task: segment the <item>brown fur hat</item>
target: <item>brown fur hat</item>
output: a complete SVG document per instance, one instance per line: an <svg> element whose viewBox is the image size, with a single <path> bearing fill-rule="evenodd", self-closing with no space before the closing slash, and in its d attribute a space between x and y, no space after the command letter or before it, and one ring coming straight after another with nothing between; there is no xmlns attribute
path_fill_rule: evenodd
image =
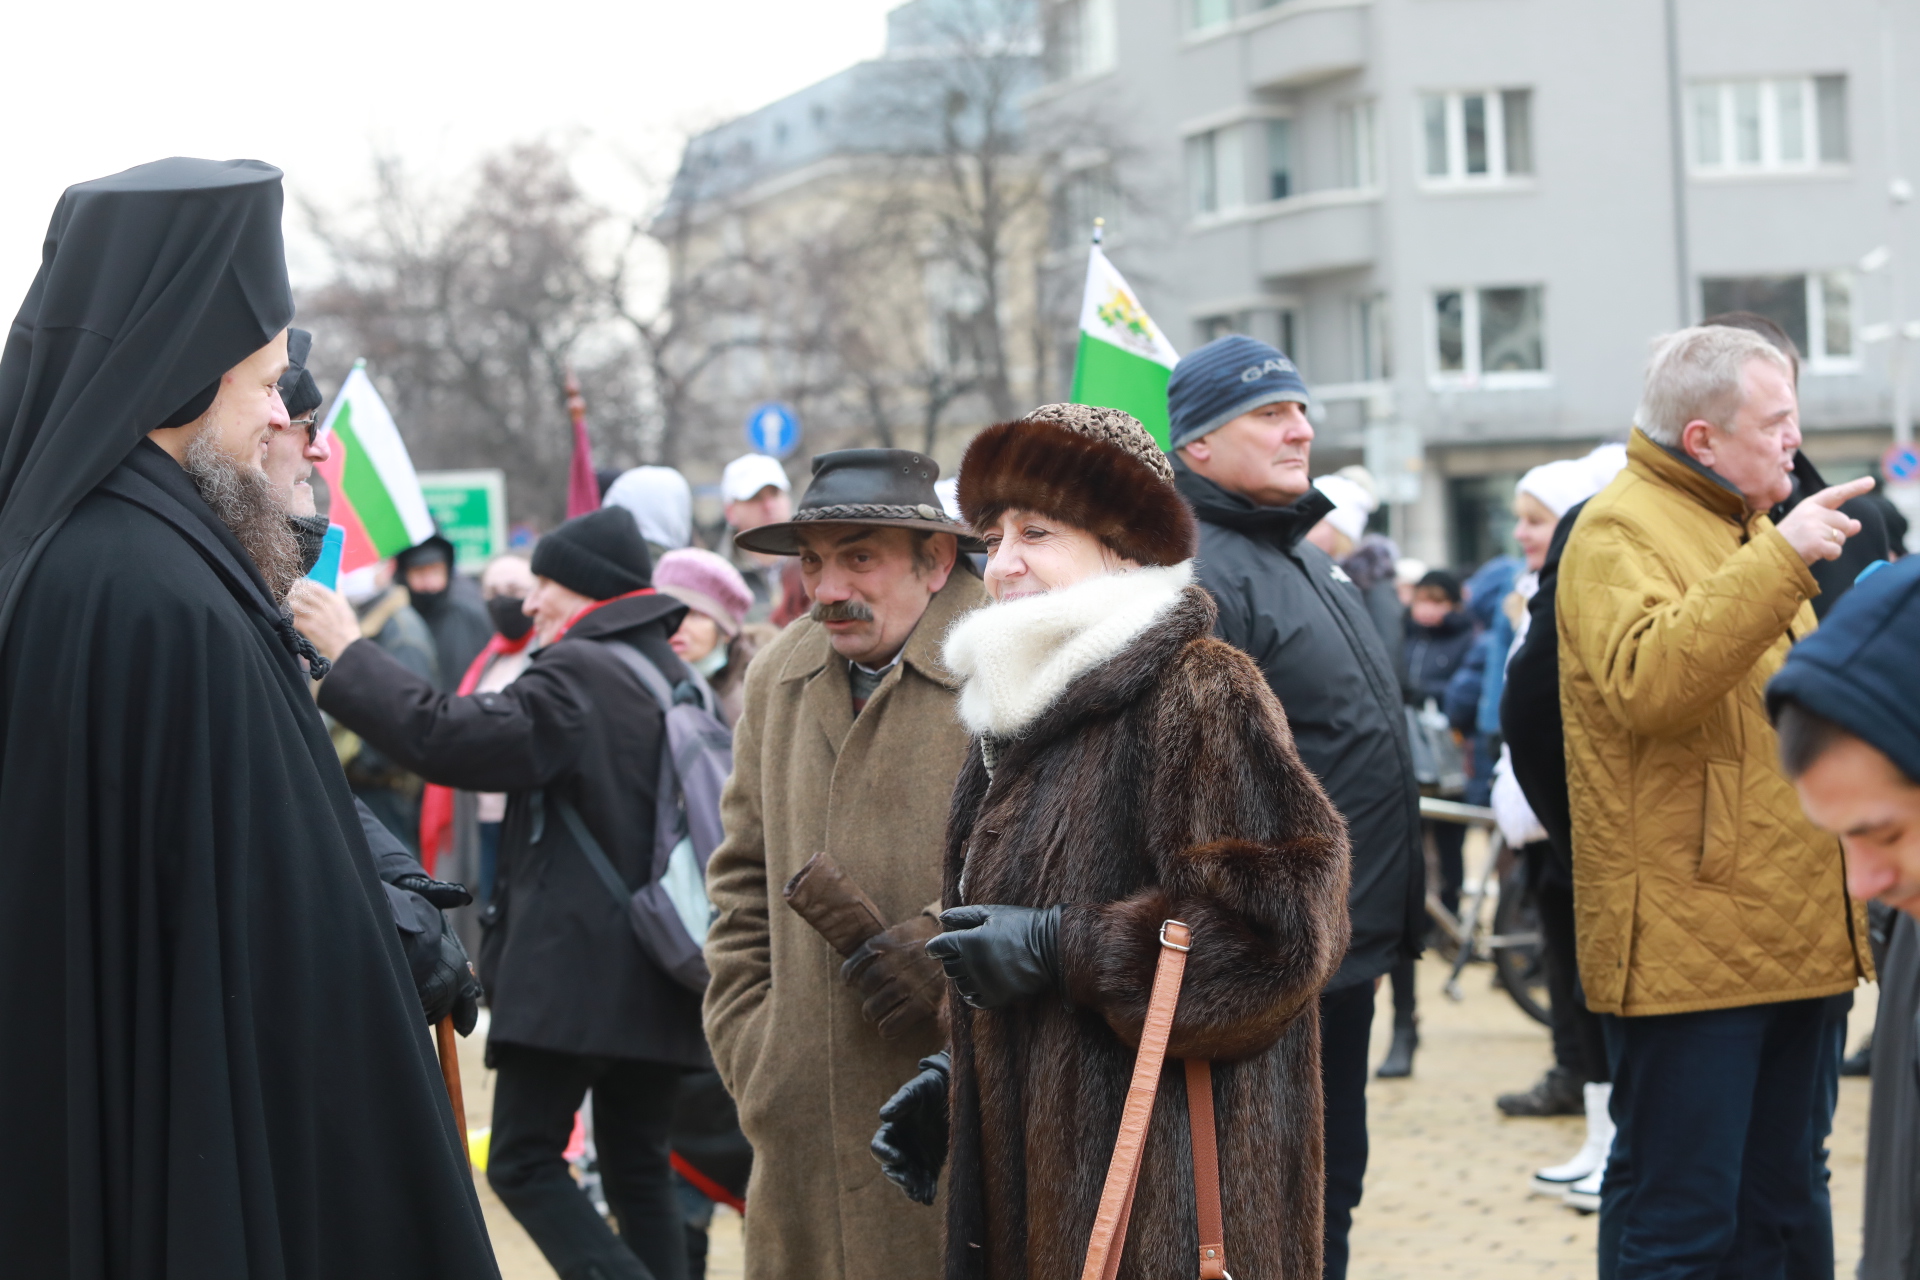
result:
<svg viewBox="0 0 1920 1280"><path fill-rule="evenodd" d="M1198 547L1197 527L1190 509L1174 488L1172 466L1139 421L1115 409L1069 404L1049 404L1036 409L1020 420L991 427L977 435L965 452L959 474L958 499L963 515L976 532L984 530L1008 510L1032 510L1089 531L1120 557L1145 565L1171 566L1192 558Z"/></svg>

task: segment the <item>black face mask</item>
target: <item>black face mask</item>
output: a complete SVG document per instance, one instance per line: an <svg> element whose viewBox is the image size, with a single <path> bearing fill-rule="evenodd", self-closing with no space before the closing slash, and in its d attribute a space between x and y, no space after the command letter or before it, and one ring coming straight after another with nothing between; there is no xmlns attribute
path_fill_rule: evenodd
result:
<svg viewBox="0 0 1920 1280"><path fill-rule="evenodd" d="M534 619L522 612L523 598L511 596L497 596L486 600L486 607L496 631L508 640L519 640L533 627Z"/></svg>
<svg viewBox="0 0 1920 1280"><path fill-rule="evenodd" d="M314 515L310 516L287 516L288 522L299 544L302 575L310 574L321 555L329 521L325 516Z"/></svg>

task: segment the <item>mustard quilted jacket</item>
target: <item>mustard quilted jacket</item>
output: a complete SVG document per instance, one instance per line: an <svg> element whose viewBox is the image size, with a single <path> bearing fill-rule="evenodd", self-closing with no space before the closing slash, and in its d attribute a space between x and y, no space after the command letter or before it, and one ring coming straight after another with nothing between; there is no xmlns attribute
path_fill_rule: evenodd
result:
<svg viewBox="0 0 1920 1280"><path fill-rule="evenodd" d="M1586 506L1564 552L1556 596L1563 709L1573 827L1579 961L1587 999L1593 1011L1633 1016L1676 1013L1839 994L1872 973L1863 911L1848 902L1839 842L1810 825L1778 763L1776 737L1765 713L1762 692L1794 641L1817 626L1809 601L1819 588L1802 560L1764 513L1749 513L1742 497L1716 477L1635 431L1626 469Z"/></svg>

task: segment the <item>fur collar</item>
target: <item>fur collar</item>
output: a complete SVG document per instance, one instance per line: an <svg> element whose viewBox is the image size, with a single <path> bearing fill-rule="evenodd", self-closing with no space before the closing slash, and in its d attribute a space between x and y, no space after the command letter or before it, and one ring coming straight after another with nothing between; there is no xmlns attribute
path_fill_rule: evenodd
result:
<svg viewBox="0 0 1920 1280"><path fill-rule="evenodd" d="M1092 578L1063 589L981 609L958 622L948 634L944 652L946 666L964 681L958 704L960 717L971 733L1004 739L1018 737L1084 673L1119 656L1139 635L1168 614L1180 601L1194 574L1191 560L1173 566L1140 568Z"/></svg>

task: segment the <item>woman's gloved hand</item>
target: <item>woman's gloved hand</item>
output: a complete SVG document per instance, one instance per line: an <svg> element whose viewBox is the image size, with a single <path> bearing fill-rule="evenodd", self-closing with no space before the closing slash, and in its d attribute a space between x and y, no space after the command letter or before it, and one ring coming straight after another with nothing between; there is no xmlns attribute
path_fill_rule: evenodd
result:
<svg viewBox="0 0 1920 1280"><path fill-rule="evenodd" d="M920 1072L901 1087L880 1109L881 1124L869 1146L887 1177L918 1203L932 1205L936 1195L939 1175L948 1154L950 1057L945 1050L919 1061Z"/></svg>
<svg viewBox="0 0 1920 1280"><path fill-rule="evenodd" d="M474 901L471 892L462 884L440 881L419 873L400 875L390 882L396 887L419 895L435 907L444 911L469 905Z"/></svg>
<svg viewBox="0 0 1920 1280"><path fill-rule="evenodd" d="M951 908L940 915L944 931L927 944L926 952L940 961L967 1004L980 1009L997 1008L1062 986L1058 938L1062 906L1041 909L1004 905L980 905Z"/></svg>

